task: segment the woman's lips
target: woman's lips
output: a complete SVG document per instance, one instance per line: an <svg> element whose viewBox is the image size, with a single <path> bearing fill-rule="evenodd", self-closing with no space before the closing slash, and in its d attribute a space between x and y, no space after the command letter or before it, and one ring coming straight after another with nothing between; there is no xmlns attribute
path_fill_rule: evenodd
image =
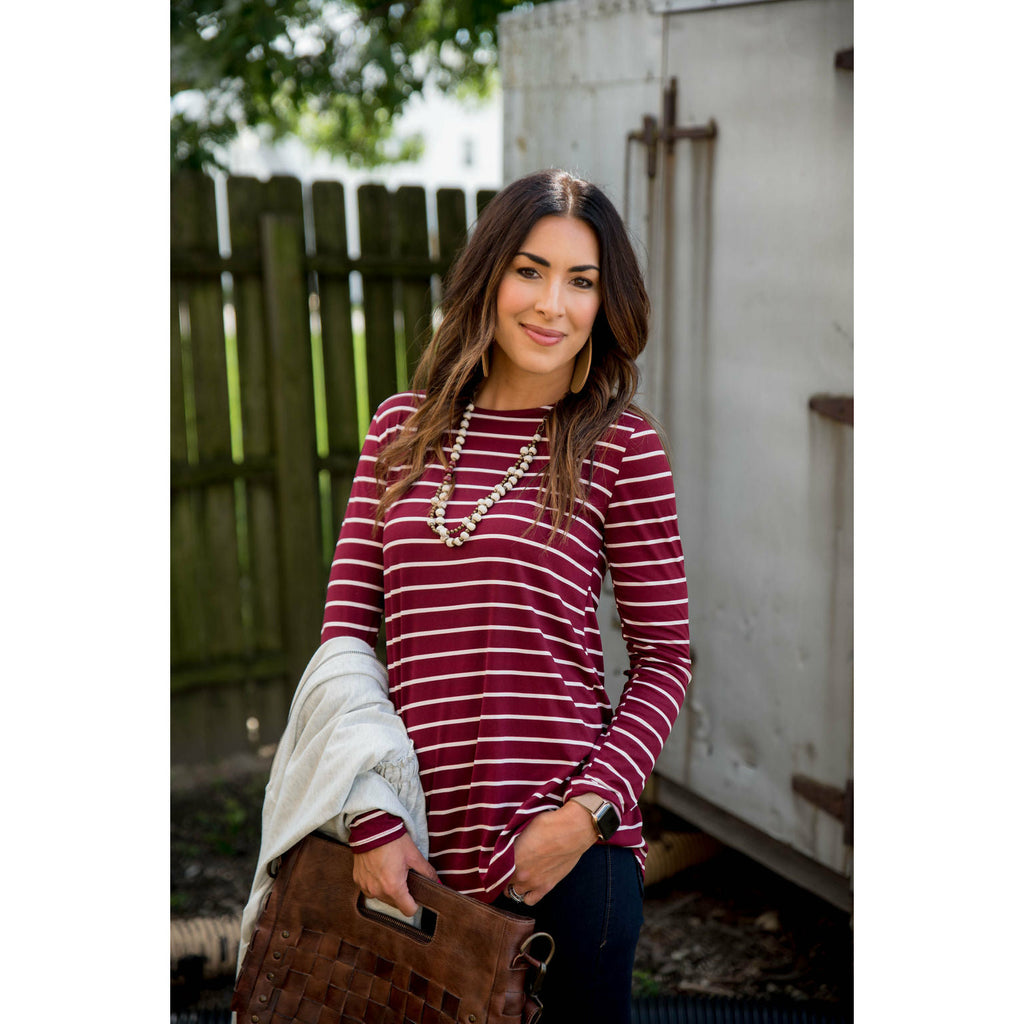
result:
<svg viewBox="0 0 1024 1024"><path fill-rule="evenodd" d="M526 334L534 341L539 344L548 346L553 345L562 340L565 336L563 332L547 330L530 324L525 323L521 325Z"/></svg>

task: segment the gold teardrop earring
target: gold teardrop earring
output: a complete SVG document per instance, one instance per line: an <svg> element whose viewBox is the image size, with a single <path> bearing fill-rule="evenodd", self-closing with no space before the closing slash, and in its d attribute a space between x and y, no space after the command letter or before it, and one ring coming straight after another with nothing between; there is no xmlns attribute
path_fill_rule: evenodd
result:
<svg viewBox="0 0 1024 1024"><path fill-rule="evenodd" d="M592 335L577 355L574 366L574 370L570 384L570 392L577 395L583 390L590 371L592 358Z"/></svg>

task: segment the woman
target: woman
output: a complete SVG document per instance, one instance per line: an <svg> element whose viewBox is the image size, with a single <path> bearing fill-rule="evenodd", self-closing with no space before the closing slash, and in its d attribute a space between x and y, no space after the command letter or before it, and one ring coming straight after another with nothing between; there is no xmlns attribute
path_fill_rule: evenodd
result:
<svg viewBox="0 0 1024 1024"><path fill-rule="evenodd" d="M369 429L335 554L321 639L350 635L374 644L384 621L390 696L416 748L427 809L431 863L425 861L399 819L383 812L364 814L351 827L355 883L409 915L416 909L405 883L410 868L480 900L532 915L557 943L542 995L549 1024L629 1021L631 969L642 915L642 871L645 853L638 799L681 705L690 676L687 594L670 468L657 433L631 403L637 384L636 358L646 344L649 301L622 220L601 190L562 171L543 171L515 181L490 202L448 279L441 324L420 363L414 390L383 402ZM630 658L629 678L614 711L605 690L597 606L604 574L609 572Z"/></svg>

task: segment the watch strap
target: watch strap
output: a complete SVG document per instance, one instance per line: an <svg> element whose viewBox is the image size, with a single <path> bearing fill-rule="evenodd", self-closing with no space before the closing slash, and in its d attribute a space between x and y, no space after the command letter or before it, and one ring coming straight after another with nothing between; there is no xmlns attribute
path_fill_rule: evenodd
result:
<svg viewBox="0 0 1024 1024"><path fill-rule="evenodd" d="M618 827L620 820L619 813L613 804L596 793L590 792L570 798L580 804L590 813L597 838L602 841L607 841ZM609 816L614 824L613 828L608 828Z"/></svg>

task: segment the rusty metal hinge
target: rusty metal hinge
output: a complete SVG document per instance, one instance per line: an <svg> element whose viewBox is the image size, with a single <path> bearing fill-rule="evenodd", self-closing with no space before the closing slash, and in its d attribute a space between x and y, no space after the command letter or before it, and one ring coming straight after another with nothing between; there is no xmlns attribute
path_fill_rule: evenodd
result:
<svg viewBox="0 0 1024 1024"><path fill-rule="evenodd" d="M816 394L809 399L809 408L816 413L841 423L853 426L853 396L844 396L825 394Z"/></svg>
<svg viewBox="0 0 1024 1024"><path fill-rule="evenodd" d="M843 842L849 846L853 846L853 779L848 780L844 789L811 778L805 775L796 774L791 777L792 791L843 823Z"/></svg>

